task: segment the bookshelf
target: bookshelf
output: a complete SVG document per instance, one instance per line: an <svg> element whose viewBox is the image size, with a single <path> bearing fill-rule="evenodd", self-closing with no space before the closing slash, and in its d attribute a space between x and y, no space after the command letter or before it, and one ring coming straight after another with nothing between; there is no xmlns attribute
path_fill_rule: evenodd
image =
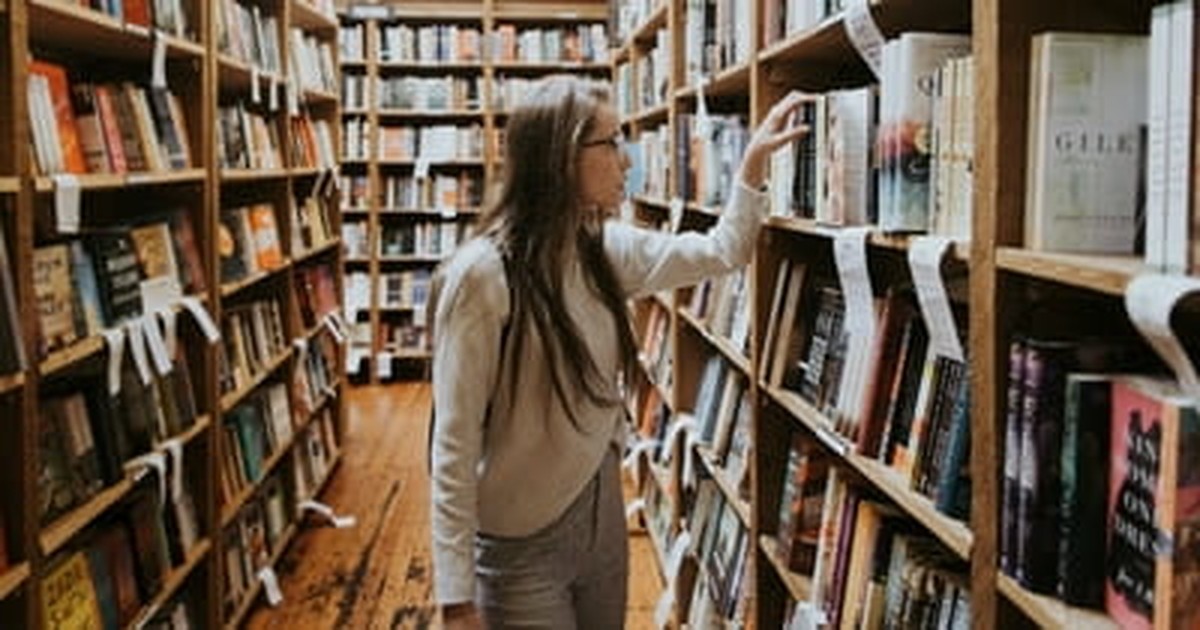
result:
<svg viewBox="0 0 1200 630"><path fill-rule="evenodd" d="M503 161L496 142L512 104L502 102L505 81L531 80L551 72L572 72L607 80L610 72L606 41L593 60L547 61L559 54L540 44L532 60L520 53L520 33L529 29L564 30L606 23L609 9L604 2L512 2L504 0L455 0L442 3L407 3L385 6L348 3L341 9L342 119L350 144L342 147L341 172L344 184L358 192L346 196L343 217L362 247L346 255L347 285L358 297L345 297L354 313L349 369L356 382L378 383L403 375L390 364L407 362L423 368L430 357L424 341L424 299L430 274L457 242L462 242L500 178ZM426 138L412 140L386 137L401 128L426 129L439 126L475 129L467 156L460 150L427 162L417 159ZM434 41L442 37L443 51L422 50L418 42L423 28ZM385 298L389 291L418 296L414 303L398 305ZM395 244L409 240L437 242L434 252ZM383 156L382 149L407 142L409 148ZM428 164L428 174L418 181L417 170ZM443 185L449 187L449 200L438 197ZM494 55L490 38L497 42Z"/></svg>
<svg viewBox="0 0 1200 630"><path fill-rule="evenodd" d="M153 625L185 605L192 627L237 627L247 611L261 603L258 590L242 592L234 611L222 607L229 594L226 565L239 555L227 545L226 525L244 526L247 505L288 524L286 534L267 538L270 554L255 570L273 567L302 524L295 503L320 494L341 457L344 351L335 340L342 260L336 166L340 124L336 41L339 25L330 3L311 0L176 0L154 4L163 11L142 16L127 3L124 17L54 0L0 3L0 123L5 144L0 154L0 228L9 259L5 269L15 289L15 308L0 323L15 320L24 359L21 368L0 374L0 415L10 420L0 430L0 523L6 554L0 554L0 617L15 627L44 627L62 567L122 552L151 563L142 530L168 529L152 585L139 564L136 608L121 611L120 627ZM39 302L56 299L34 276L44 251L60 247L92 258L101 255L100 234L140 243L136 230L151 227L165 234L178 288L157 295L143 282L138 314L110 325L108 287L96 294L103 323L43 344ZM222 461L231 455L224 435L234 411L252 404L261 415L268 388L282 391L290 437L274 445L263 481L228 499L222 498ZM136 164L126 138L119 166L113 139L81 140L89 161L74 170L68 143L57 148L67 166L56 166L42 133L85 125L82 94L106 91L133 108L134 116L103 132L132 134L145 164ZM230 318L263 300L275 302L281 350L237 387L224 384L226 367L238 365L242 357L226 353ZM223 277L222 218L228 210L254 204L270 207L275 251L254 272L238 278ZM43 515L50 493L38 478L58 475L45 437L63 424L93 433L91 448L75 458L100 462L101 480L79 471L72 503ZM218 115L223 107L239 105L260 117L277 159L267 163L229 164L234 151ZM269 65L231 49L224 19L236 4L261 19L278 55ZM49 99L57 99L52 74L61 68L74 119L45 117L30 88L47 76ZM118 452L100 426L126 427L141 396L139 418L151 419L145 447L131 442ZM168 495L159 496L155 460L171 471ZM115 330L121 330L122 361L112 373ZM85 277L72 257L66 272L68 284ZM122 579L110 566L92 567L108 581ZM146 265L149 254L138 249L127 254L135 264ZM77 189L79 229L68 221ZM108 384L120 373L121 394L109 394ZM218 339L208 342L205 320L211 320ZM167 92L158 91L156 57ZM137 119L140 98L150 119ZM188 225L185 242L174 221ZM141 268L138 278L163 278ZM71 589L98 589L90 580ZM134 458L154 464L121 466ZM74 295L87 308L92 298Z"/></svg>
<svg viewBox="0 0 1200 630"><path fill-rule="evenodd" d="M695 445L699 478L711 477L714 490L734 507L748 500L751 518L743 519L750 567L739 595L754 600L743 622L759 627L781 627L796 603L824 596L819 577L790 569L779 534L781 496L788 488L790 442L795 436L838 473L838 480L933 545L970 594L971 627L1116 628L1117 623L1105 610L1067 605L1053 595L1038 594L1000 571L1002 491L1010 342L1017 336L1047 330L1099 329L1146 352L1149 347L1133 331L1121 301L1132 280L1156 269L1140 255L1079 254L1037 250L1023 245L1024 224L1031 213L1025 198L1032 36L1047 30L1149 34L1152 3L1050 6L1025 0L867 0L867 10L886 39L914 30L969 34L974 80L969 115L974 125L970 231L950 243L940 268L953 304L965 312L959 325L966 332L971 502L966 518L949 517L892 465L861 452L855 441L846 437L838 415L781 384L775 379L777 273L784 261L812 276L837 282L834 243L848 231L830 222L786 212L768 219L747 279L748 343L739 344L717 328L712 315L692 312L701 287L641 299L632 305L644 355L630 410L636 424L658 416L659 438L683 418L699 416L706 362L719 359L724 381L744 378L751 438L750 466L740 482L725 472L729 464L709 446ZM753 129L772 105L792 89L815 93L856 88L879 82L848 34L849 8L785 32L783 7L806 3L763 1L747 3L752 36L748 58L733 55L704 70L703 89L688 76L689 2L682 0L628 0L613 3L618 25L612 57L618 107L632 151L650 166L640 174L643 190L632 190L625 219L656 230L706 230L720 217L720 206L691 198L681 184L677 158L702 89L707 110L714 118L740 114ZM908 260L918 235L870 229L864 238L873 295L913 283ZM666 495L669 514L657 517L649 500L645 519L668 518L676 535L702 516L691 513L698 494L672 474L649 474L661 467L651 451L642 454L642 496ZM682 570L671 617L677 626L690 617L692 592L713 581L703 558L689 557L694 582ZM651 349L651 338L664 333L670 368ZM664 558L676 537L651 532L659 556ZM1175 326L1189 349L1197 342L1195 332ZM664 78L644 75L666 70L666 100L655 94ZM801 297L799 309L818 309L816 298ZM1186 154L1195 155L1195 135L1186 138ZM1047 304L1054 305L1054 319L1041 322ZM1187 212L1196 217L1195 196L1189 192ZM671 47L667 60L656 59L663 45ZM667 319L661 330L653 324L657 316ZM1196 109L1195 88L1187 101Z"/></svg>

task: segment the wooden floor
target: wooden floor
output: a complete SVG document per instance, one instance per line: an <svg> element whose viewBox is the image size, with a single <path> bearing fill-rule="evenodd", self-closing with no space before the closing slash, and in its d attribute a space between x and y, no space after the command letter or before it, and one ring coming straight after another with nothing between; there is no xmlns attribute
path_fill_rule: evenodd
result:
<svg viewBox="0 0 1200 630"><path fill-rule="evenodd" d="M429 517L429 486L425 468L430 389L426 383L350 388L347 428L342 463L321 499L342 515L355 515L358 525L349 529L311 527L299 535L277 567L285 600L277 609L260 604L246 625L251 629L283 628L289 630L361 628L367 629L426 628L439 626L432 601ZM653 609L661 593L661 578L645 534L631 535L631 569L628 629L652 629Z"/></svg>

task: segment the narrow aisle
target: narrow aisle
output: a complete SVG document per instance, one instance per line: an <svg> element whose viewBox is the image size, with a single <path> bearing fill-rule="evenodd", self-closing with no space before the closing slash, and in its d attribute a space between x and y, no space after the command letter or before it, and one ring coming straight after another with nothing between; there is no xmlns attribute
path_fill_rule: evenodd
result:
<svg viewBox="0 0 1200 630"><path fill-rule="evenodd" d="M337 530L311 521L280 562L279 576L285 601L275 609L260 604L246 625L253 630L282 627L294 630L359 628L382 629L435 627L429 539L428 481L425 469L425 451L430 393L428 383L349 388L347 399L347 433L343 446L343 460L321 500L341 514L358 518L355 528ZM662 588L647 536L637 534L631 540L630 596L627 629L651 629L654 606Z"/></svg>

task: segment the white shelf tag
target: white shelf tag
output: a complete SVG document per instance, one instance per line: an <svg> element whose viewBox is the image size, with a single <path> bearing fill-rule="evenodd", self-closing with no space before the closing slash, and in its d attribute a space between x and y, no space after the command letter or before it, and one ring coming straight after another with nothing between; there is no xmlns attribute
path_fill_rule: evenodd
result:
<svg viewBox="0 0 1200 630"><path fill-rule="evenodd" d="M280 588L277 576L272 567L267 566L261 569L257 574L259 579L263 586L263 591L270 606L275 607L282 603L284 598Z"/></svg>
<svg viewBox="0 0 1200 630"><path fill-rule="evenodd" d="M872 71L877 79L881 78L882 52L884 37L870 12L868 4L865 0L858 0L846 8L843 20L843 24L849 39L860 56Z"/></svg>
<svg viewBox="0 0 1200 630"><path fill-rule="evenodd" d="M167 89L166 56L167 49L165 36L161 31L155 30L152 36L154 41L154 45L152 57L151 80L151 88Z"/></svg>
<svg viewBox="0 0 1200 630"><path fill-rule="evenodd" d="M221 335L210 314L197 298L189 296L184 298L180 302L185 309L189 311L198 324L209 343L214 344L220 341Z"/></svg>
<svg viewBox="0 0 1200 630"><path fill-rule="evenodd" d="M639 497L626 505L625 515L626 521L639 512L644 511L646 504L645 499Z"/></svg>
<svg viewBox="0 0 1200 630"><path fill-rule="evenodd" d="M155 370L159 376L167 376L173 371L173 364L168 354L166 345L154 313L149 313L133 324L139 325L142 329L146 345L150 352L150 356L153 362Z"/></svg>
<svg viewBox="0 0 1200 630"><path fill-rule="evenodd" d="M56 229L60 234L74 234L79 232L81 223L81 192L78 178L72 174L57 174L52 177L54 184Z"/></svg>
<svg viewBox="0 0 1200 630"><path fill-rule="evenodd" d="M1200 279L1186 276L1148 274L1137 277L1126 287L1125 306L1133 324L1164 361L1174 372L1182 392L1192 400L1200 401L1200 378L1194 365L1172 328L1170 323L1171 315L1179 301L1187 295L1200 291Z"/></svg>
<svg viewBox="0 0 1200 630"><path fill-rule="evenodd" d="M260 104L262 99L261 96L260 73L257 66L251 66L251 83L250 87L251 93L251 104Z"/></svg>
<svg viewBox="0 0 1200 630"><path fill-rule="evenodd" d="M300 509L314 512L328 520L335 529L342 529L355 527L357 523L356 517L352 516L339 516L329 505L313 500L306 500L299 504Z"/></svg>
<svg viewBox="0 0 1200 630"><path fill-rule="evenodd" d="M965 359L941 271L941 263L946 252L952 244L950 240L943 237L923 236L916 238L911 242L908 257L912 276L916 289L925 325L930 334L930 349L937 354L961 362Z"/></svg>
<svg viewBox="0 0 1200 630"><path fill-rule="evenodd" d="M277 75L272 74L270 77L268 89L268 110L273 113L279 110L279 97L278 99L279 85Z"/></svg>
<svg viewBox="0 0 1200 630"><path fill-rule="evenodd" d="M875 333L875 316L873 295L869 273L866 241L870 228L864 227L852 227L839 230L834 237L834 254L845 305L845 317L843 329L848 336L845 365L848 369L843 370L842 381L838 396L837 409L846 417L857 420L861 411L866 385L866 370L854 368L868 363Z"/></svg>
<svg viewBox="0 0 1200 630"><path fill-rule="evenodd" d="M670 229L671 233L678 233L681 226L685 208L685 201L680 197L673 197L669 204Z"/></svg>
<svg viewBox="0 0 1200 630"><path fill-rule="evenodd" d="M125 326L129 341L130 352L142 383L147 386L153 381L142 326L140 320L129 321Z"/></svg>

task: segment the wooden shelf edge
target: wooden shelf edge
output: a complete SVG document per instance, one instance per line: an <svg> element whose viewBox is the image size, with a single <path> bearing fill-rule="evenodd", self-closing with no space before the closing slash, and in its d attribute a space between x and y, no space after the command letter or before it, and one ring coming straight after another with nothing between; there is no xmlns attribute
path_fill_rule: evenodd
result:
<svg viewBox="0 0 1200 630"><path fill-rule="evenodd" d="M679 317L716 349L731 363L748 378L751 378L750 360L746 357L733 345L731 341L713 332L683 305L678 310Z"/></svg>
<svg viewBox="0 0 1200 630"><path fill-rule="evenodd" d="M292 0L291 4L292 8L293 25L305 30L336 30L339 25L336 15L332 16L323 13L309 3L302 0Z"/></svg>
<svg viewBox="0 0 1200 630"><path fill-rule="evenodd" d="M53 352L40 362L39 371L43 377L53 374L102 352L106 347L106 342L104 336L96 335L79 340L65 348Z"/></svg>
<svg viewBox="0 0 1200 630"><path fill-rule="evenodd" d="M716 463L711 450L697 444L695 448L695 454L700 460L716 484L719 490L724 496L727 503L731 505L741 522L743 527L749 530L752 522L750 506L739 495L737 485L728 478L727 471Z"/></svg>
<svg viewBox="0 0 1200 630"><path fill-rule="evenodd" d="M263 590L261 581L255 580L243 595L243 599L229 619L225 620L223 627L229 630L240 628L242 621L254 606ZM295 537L299 529L297 522L290 523L276 542L276 547L272 552L265 566L274 568Z"/></svg>
<svg viewBox="0 0 1200 630"><path fill-rule="evenodd" d="M670 106L668 103L663 103L634 113L625 119L621 124L627 124L631 123L640 125L653 124L660 121L665 122L669 116Z"/></svg>
<svg viewBox="0 0 1200 630"><path fill-rule="evenodd" d="M1054 597L1035 594L1024 589L1017 581L1002 573L998 573L998 591L1009 601L1040 626L1046 628L1070 628L1074 630L1116 630L1119 626L1102 611L1081 608L1069 606Z"/></svg>
<svg viewBox="0 0 1200 630"><path fill-rule="evenodd" d="M556 21L591 22L607 20L608 16L607 5L601 4L577 2L573 3L558 3L554 5L532 2L506 2L496 5L493 11L493 19L499 21L509 20L516 21L526 21L549 22ZM547 10L547 6L552 6L554 10Z"/></svg>
<svg viewBox="0 0 1200 630"><path fill-rule="evenodd" d="M845 228L870 227L873 226L839 226L823 224L811 219L792 217L772 216L767 219L766 226L780 230L813 237L833 239ZM899 234L882 232L877 229L871 229L867 241L868 245L878 248L905 251L910 248L912 240L923 235L917 234ZM953 241L949 250L948 257L959 262L970 263L970 243L961 241Z"/></svg>
<svg viewBox="0 0 1200 630"><path fill-rule="evenodd" d="M292 175L292 171L286 168L268 169L237 169L221 168L219 176L221 183L239 183L252 182L261 180L282 179Z"/></svg>
<svg viewBox="0 0 1200 630"><path fill-rule="evenodd" d="M965 524L937 511L929 499L908 488L894 471L876 460L853 453L853 447L833 430L827 418L796 394L779 390L762 382L759 387L772 399L786 410L798 422L812 433L850 468L856 471L897 505L910 517L930 532L953 553L963 560L969 560L974 537Z"/></svg>
<svg viewBox="0 0 1200 630"><path fill-rule="evenodd" d="M382 109L378 109L376 113L381 118L482 118L486 113L481 109L474 110L470 109L440 110L418 110L387 108Z"/></svg>
<svg viewBox="0 0 1200 630"><path fill-rule="evenodd" d="M44 555L51 556L98 517L124 498L132 489L134 484L131 478L127 476L116 483L103 490L81 505L55 520L40 533L39 542Z"/></svg>
<svg viewBox="0 0 1200 630"><path fill-rule="evenodd" d="M143 171L117 174L101 173L75 174L81 190L112 190L130 187L166 186L179 184L203 182L206 176L205 169L190 168L181 170L163 171ZM44 193L54 192L56 186L53 177L42 176L35 179L35 192Z"/></svg>
<svg viewBox="0 0 1200 630"><path fill-rule="evenodd" d="M172 571L164 578L162 587L159 591L127 627L129 630L143 628L179 590L211 550L213 544L206 538L198 542L190 552L182 565Z"/></svg>
<svg viewBox="0 0 1200 630"><path fill-rule="evenodd" d="M15 194L19 192L21 187L21 180L17 177L0 177L0 194Z"/></svg>
<svg viewBox="0 0 1200 630"><path fill-rule="evenodd" d="M265 281L289 269L293 264L291 260L285 260L278 268L266 271L260 271L242 279L221 285L220 292L222 299L227 299L255 285Z"/></svg>
<svg viewBox="0 0 1200 630"><path fill-rule="evenodd" d="M328 242L310 249L302 253L295 255L292 259L292 266L295 267L305 264L314 259L322 256L332 251L336 251L342 244L340 237L334 237Z"/></svg>
<svg viewBox="0 0 1200 630"><path fill-rule="evenodd" d="M773 568L776 574L784 584L792 598L797 601L808 601L812 593L812 585L811 578L790 570L782 561L782 550L778 542L768 534L761 534L758 541L760 549L767 558L769 563Z"/></svg>
<svg viewBox="0 0 1200 630"><path fill-rule="evenodd" d="M101 11L82 5L44 0L33 0L29 1L30 24L34 27L38 27L43 19L59 20L79 25L88 29L99 29L105 39L111 41L114 37L151 46L151 29L125 23ZM169 57L203 57L206 53L205 47L197 42L169 35L164 35ZM50 29L31 28L31 33L36 33L34 39L40 41Z"/></svg>
<svg viewBox="0 0 1200 630"><path fill-rule="evenodd" d="M1014 247L998 247L996 251L996 266L1003 270L1029 277L1116 296L1123 295L1128 284L1139 274L1151 270L1139 256L1109 256L1043 252Z"/></svg>
<svg viewBox="0 0 1200 630"><path fill-rule="evenodd" d="M14 592L22 587L31 576L31 567L29 562L21 562L8 568L0 577L0 601L6 599Z"/></svg>
<svg viewBox="0 0 1200 630"><path fill-rule="evenodd" d="M289 346L288 349L275 358L243 387L221 396L220 401L220 408L222 415L229 412L263 384L292 358L293 349Z"/></svg>
<svg viewBox="0 0 1200 630"><path fill-rule="evenodd" d="M16 373L0 376L0 395L5 395L11 392L21 389L24 385L26 381L25 375L22 371Z"/></svg>

